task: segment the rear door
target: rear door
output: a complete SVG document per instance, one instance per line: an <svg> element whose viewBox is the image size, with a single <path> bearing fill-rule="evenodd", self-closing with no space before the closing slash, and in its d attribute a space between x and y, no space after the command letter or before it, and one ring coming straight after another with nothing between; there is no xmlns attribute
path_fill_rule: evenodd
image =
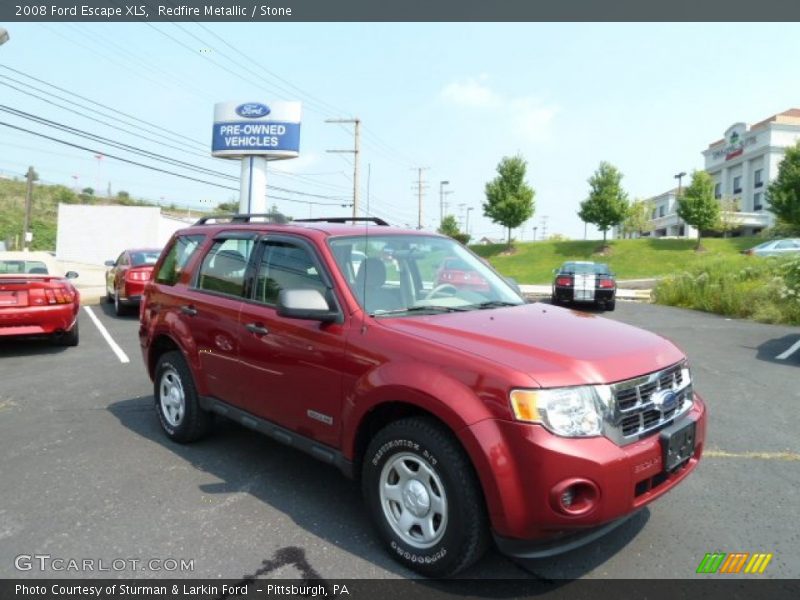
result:
<svg viewBox="0 0 800 600"><path fill-rule="evenodd" d="M241 405L241 382L239 366L239 316L245 291L245 278L256 237L255 233L231 231L216 235L202 259L187 289L183 290L178 311L179 317L193 337L199 365L198 380L206 393L233 405Z"/></svg>
<svg viewBox="0 0 800 600"><path fill-rule="evenodd" d="M328 297L330 302L337 303L330 278L321 259L311 244L300 238L292 236L269 236L259 242L252 297L240 307L239 341L243 394L242 403L246 411L331 446L338 446L340 429L342 371L347 327L344 323L321 323L317 321L285 318L277 314L276 306L279 292L283 289L316 289Z"/></svg>

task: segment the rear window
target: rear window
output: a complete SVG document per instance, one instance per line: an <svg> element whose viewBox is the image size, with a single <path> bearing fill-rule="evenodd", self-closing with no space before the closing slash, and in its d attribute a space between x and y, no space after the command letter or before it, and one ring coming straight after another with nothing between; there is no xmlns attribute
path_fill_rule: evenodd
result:
<svg viewBox="0 0 800 600"><path fill-rule="evenodd" d="M151 251L138 251L130 253L131 261L131 265L135 267L141 266L154 265L159 258L160 252L156 250Z"/></svg>
<svg viewBox="0 0 800 600"><path fill-rule="evenodd" d="M584 274L609 275L610 271L608 265L600 263L596 264L574 263L565 263L559 271L563 274Z"/></svg>
<svg viewBox="0 0 800 600"><path fill-rule="evenodd" d="M186 235L177 237L160 267L155 275L154 279L158 283L169 285L173 285L178 282L182 271L194 253L199 247L205 236L201 235Z"/></svg>
<svg viewBox="0 0 800 600"><path fill-rule="evenodd" d="M47 266L43 262L39 261L11 260L0 260L0 274L48 274Z"/></svg>

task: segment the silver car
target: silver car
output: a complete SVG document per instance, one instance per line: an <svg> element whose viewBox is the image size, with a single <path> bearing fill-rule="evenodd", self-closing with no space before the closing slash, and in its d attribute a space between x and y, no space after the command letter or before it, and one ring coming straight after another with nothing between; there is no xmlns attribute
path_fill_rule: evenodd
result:
<svg viewBox="0 0 800 600"><path fill-rule="evenodd" d="M769 241L744 251L744 254L760 256L786 256L794 254L800 254L800 238L789 238L785 239L778 239Z"/></svg>

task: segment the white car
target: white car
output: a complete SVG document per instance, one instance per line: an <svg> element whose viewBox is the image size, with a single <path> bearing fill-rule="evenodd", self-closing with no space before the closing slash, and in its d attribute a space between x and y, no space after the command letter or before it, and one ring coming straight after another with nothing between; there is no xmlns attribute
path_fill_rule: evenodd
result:
<svg viewBox="0 0 800 600"><path fill-rule="evenodd" d="M800 254L800 238L789 238L785 239L771 240L744 251L743 253L748 255L763 256L787 256L795 254Z"/></svg>

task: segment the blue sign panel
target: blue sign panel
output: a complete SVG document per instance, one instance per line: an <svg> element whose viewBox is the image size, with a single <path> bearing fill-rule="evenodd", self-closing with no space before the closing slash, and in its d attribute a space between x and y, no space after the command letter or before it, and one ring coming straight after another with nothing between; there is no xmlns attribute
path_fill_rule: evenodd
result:
<svg viewBox="0 0 800 600"><path fill-rule="evenodd" d="M212 152L240 153L244 154L255 153L262 153L268 155L273 152L279 154L299 152L300 128L300 123L294 123L270 121L254 121L252 122L222 122L214 123L212 141Z"/></svg>

